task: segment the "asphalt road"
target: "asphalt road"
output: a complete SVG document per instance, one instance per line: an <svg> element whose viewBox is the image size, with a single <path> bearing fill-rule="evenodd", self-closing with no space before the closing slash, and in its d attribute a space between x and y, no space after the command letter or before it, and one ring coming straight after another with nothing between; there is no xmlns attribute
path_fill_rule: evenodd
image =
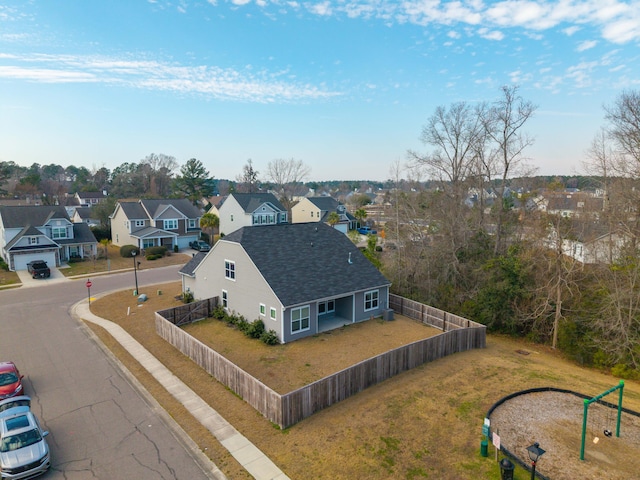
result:
<svg viewBox="0 0 640 480"><path fill-rule="evenodd" d="M86 279L58 282L48 282L0 292L0 360L14 360L24 376L26 394L32 396L32 409L50 434L47 438L51 449L52 469L40 478L145 480L150 479L171 479L186 480L214 478L207 470L212 467L174 429L171 421L132 385L112 361L90 337L87 328L70 317L69 310L72 305L87 296ZM92 278L91 294L134 287L133 272ZM139 285L178 280L177 267L138 271Z"/></svg>

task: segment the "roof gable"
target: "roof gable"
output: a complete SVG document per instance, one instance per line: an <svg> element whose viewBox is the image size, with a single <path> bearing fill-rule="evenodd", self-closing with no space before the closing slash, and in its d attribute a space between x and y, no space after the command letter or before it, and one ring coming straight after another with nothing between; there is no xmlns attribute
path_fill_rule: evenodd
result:
<svg viewBox="0 0 640 480"><path fill-rule="evenodd" d="M233 193L228 196L234 198L246 213L250 214L254 212L262 205L266 203L270 204L278 210L282 212L287 211L272 193Z"/></svg>
<svg viewBox="0 0 640 480"><path fill-rule="evenodd" d="M0 206L0 215L5 229L12 228L21 228L28 225L35 226L44 226L52 219L63 219L71 223L67 213L63 206Z"/></svg>
<svg viewBox="0 0 640 480"><path fill-rule="evenodd" d="M224 237L218 242L232 242L240 244L285 307L300 304L323 298L329 298L391 284L378 270L342 232L322 223L298 223L277 225L244 227Z"/></svg>

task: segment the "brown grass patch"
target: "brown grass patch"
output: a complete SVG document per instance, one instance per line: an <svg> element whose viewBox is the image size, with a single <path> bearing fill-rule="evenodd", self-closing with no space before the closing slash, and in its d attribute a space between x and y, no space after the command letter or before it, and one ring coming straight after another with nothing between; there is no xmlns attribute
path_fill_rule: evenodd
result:
<svg viewBox="0 0 640 480"><path fill-rule="evenodd" d="M501 477L490 446L489 458L480 457L481 424L488 408L503 396L527 388L546 386L570 389L589 395L596 395L616 384L617 379L594 370L585 369L565 360L556 352L542 346L499 336L489 336L486 349L456 354L399 375L320 412L284 431L275 428L252 408L157 336L153 324L153 312L177 304L178 285L140 289L151 298L141 307L137 307L135 298L128 292L115 294L92 303L92 311L123 326L154 355L276 463L291 479L352 479L385 480L390 478L413 479L426 478L442 480L486 479L497 480ZM538 470L543 474L551 472L554 480L574 479L572 462L579 461L577 452L555 463L549 453L539 461ZM225 452L206 447L214 460L230 478L249 478ZM628 381L625 387L625 407L640 411L640 386L635 382ZM361 346L386 336L378 335L359 344L334 349L333 355L359 358ZM185 429L200 446L216 441L206 433ZM241 337L242 346L226 348L242 352L260 345L257 341ZM614 465L606 471L594 469L593 478L617 478ZM517 466L515 480L529 479L530 475ZM175 413L161 401L181 424L186 413ZM328 342L339 336L325 335L312 340ZM540 444L549 452L554 451L554 444ZM123 359L124 364L138 363L131 359ZM163 296L156 295L157 288L163 289ZM127 305L134 315L126 316ZM517 350L531 352L526 357Z"/></svg>

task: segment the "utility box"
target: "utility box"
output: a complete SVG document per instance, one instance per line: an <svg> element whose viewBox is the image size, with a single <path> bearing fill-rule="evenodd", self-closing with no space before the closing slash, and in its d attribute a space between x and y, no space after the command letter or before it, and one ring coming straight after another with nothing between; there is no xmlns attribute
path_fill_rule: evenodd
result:
<svg viewBox="0 0 640 480"><path fill-rule="evenodd" d="M393 309L387 309L383 310L383 319L386 321L390 321L394 320L394 313Z"/></svg>

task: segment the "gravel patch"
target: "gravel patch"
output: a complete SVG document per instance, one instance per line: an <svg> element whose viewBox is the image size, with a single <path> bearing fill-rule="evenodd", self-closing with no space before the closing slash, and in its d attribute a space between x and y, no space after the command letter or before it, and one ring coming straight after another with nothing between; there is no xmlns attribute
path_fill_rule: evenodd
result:
<svg viewBox="0 0 640 480"><path fill-rule="evenodd" d="M584 399L571 394L558 392L536 392L518 396L505 402L491 413L491 429L499 434L502 445L526 463L530 462L526 448L537 441L546 452L538 461L536 471L554 480L626 480L640 477L640 418L623 412L621 417L620 438L615 437L617 411L597 403L589 405L584 461L580 461L580 454L584 407ZM615 392L603 400L617 404L618 394ZM603 434L605 429L611 430L613 434L610 438Z"/></svg>

